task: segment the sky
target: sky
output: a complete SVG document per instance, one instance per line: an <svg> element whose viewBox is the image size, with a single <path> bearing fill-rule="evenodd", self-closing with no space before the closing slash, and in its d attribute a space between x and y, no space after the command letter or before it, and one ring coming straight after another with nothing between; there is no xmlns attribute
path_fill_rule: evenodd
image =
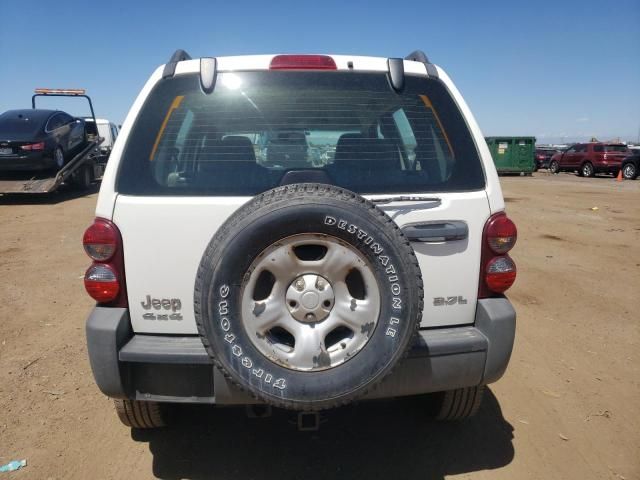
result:
<svg viewBox="0 0 640 480"><path fill-rule="evenodd" d="M402 57L417 49L425 51L430 60L445 69L462 93L486 136L513 135L537 136L539 143L569 142L592 138L640 141L640 0L602 1L547 0L525 1L332 1L194 1L58 1L0 0L0 111L30 107L30 98L35 87L66 88L85 88L93 100L96 116L122 123L135 97L157 65L167 62L175 48L185 49L192 57L271 53L324 53ZM78 116L87 110L68 103L54 103L47 99L43 107L60 108Z"/></svg>

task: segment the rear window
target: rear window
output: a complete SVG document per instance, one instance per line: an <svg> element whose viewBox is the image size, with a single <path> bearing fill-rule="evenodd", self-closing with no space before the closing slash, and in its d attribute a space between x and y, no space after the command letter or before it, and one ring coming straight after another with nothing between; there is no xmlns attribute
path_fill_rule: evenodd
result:
<svg viewBox="0 0 640 480"><path fill-rule="evenodd" d="M95 123L96 122L90 121L86 121L85 126L85 132L90 135L98 135L98 128Z"/></svg>
<svg viewBox="0 0 640 480"><path fill-rule="evenodd" d="M39 117L34 117L25 112L8 111L0 115L0 134L7 136L18 134L34 134L42 128L43 118Z"/></svg>
<svg viewBox="0 0 640 480"><path fill-rule="evenodd" d="M408 75L401 95L392 90L384 73L259 71L219 73L213 93L206 95L201 91L198 74L183 75L162 81L153 89L136 120L124 150L116 187L121 193L139 195L253 195L282 184L307 181L333 184L361 193L389 193L476 190L484 188L484 176L477 151L462 115L440 81Z"/></svg>
<svg viewBox="0 0 640 480"><path fill-rule="evenodd" d="M597 152L617 152L628 153L629 151L628 147L625 145L614 144L610 145L595 145L594 147L594 151Z"/></svg>

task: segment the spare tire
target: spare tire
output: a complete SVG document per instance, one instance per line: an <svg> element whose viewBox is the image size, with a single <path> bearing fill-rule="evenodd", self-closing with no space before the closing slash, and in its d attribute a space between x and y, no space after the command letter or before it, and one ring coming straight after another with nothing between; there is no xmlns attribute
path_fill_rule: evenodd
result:
<svg viewBox="0 0 640 480"><path fill-rule="evenodd" d="M234 213L212 238L201 260L195 283L195 318L204 346L218 368L240 388L274 406L300 410L318 410L346 404L369 391L387 375L408 350L419 325L423 303L423 286L418 262L410 244L393 221L372 203L352 192L328 185L298 184L275 188L257 196Z"/></svg>

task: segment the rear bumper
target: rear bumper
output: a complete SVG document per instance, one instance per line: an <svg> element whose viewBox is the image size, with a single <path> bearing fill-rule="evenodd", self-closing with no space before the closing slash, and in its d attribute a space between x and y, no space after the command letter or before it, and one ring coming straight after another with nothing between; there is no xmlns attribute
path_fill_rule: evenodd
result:
<svg viewBox="0 0 640 480"><path fill-rule="evenodd" d="M127 309L96 307L89 316L86 327L89 358L96 383L104 394L111 397L174 402L232 404L249 404L257 401L230 384L213 365L198 336L137 335L132 332ZM507 366L514 342L516 313L505 297L479 300L474 326L422 330L405 360L366 398L379 398L412 395L480 385L495 382L502 376Z"/></svg>
<svg viewBox="0 0 640 480"><path fill-rule="evenodd" d="M0 172L17 171L38 171L52 168L54 165L54 160L43 152L33 152L22 155L0 155Z"/></svg>

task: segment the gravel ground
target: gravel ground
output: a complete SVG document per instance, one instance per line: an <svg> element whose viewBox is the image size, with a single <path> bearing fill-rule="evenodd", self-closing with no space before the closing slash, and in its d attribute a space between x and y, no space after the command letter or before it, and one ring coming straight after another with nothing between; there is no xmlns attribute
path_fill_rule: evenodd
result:
<svg viewBox="0 0 640 480"><path fill-rule="evenodd" d="M513 254L519 269L518 280L509 295L518 312L517 339L510 366L502 380L491 386L477 418L462 424L439 424L427 420L419 398L367 403L325 413L320 432L298 432L290 412L276 412L267 419L250 419L238 408L180 407L173 412L173 427L155 432L130 431L119 423L110 403L95 387L86 357L84 322L92 303L84 291L81 279L88 262L81 248L81 235L92 218L97 194L78 197L65 192L42 200L0 197L0 304L0 464L25 457L29 466L6 477L27 479L146 478L246 479L261 478L371 478L640 479L640 385L638 295L640 291L640 181L619 183L610 178L583 179L568 174L553 176L541 172L531 177L502 178L508 212L519 227L519 240Z"/></svg>

